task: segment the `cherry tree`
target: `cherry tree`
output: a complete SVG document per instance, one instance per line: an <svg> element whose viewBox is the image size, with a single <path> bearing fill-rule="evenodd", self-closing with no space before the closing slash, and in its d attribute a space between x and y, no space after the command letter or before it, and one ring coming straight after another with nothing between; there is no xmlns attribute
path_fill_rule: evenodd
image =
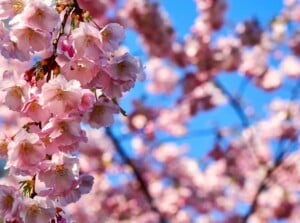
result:
<svg viewBox="0 0 300 223"><path fill-rule="evenodd" d="M299 82L300 74L300 2L296 0L285 0L282 8L266 27L253 17L235 24L226 20L226 12L230 6L226 0L195 0L198 16L184 39L180 39L167 13L158 2L150 0L60 0L52 1L34 0L0 0L0 65L0 114L1 122L0 145L0 157L3 161L0 183L0 222L7 223L127 222L134 223L237 223L300 222L300 154L298 148L300 124ZM133 31L141 47L140 52L132 52L124 44L127 29ZM258 108L255 97L266 98L263 104L264 108ZM239 85L236 89L224 78L229 76ZM195 150L208 150L204 155L196 156Z"/></svg>

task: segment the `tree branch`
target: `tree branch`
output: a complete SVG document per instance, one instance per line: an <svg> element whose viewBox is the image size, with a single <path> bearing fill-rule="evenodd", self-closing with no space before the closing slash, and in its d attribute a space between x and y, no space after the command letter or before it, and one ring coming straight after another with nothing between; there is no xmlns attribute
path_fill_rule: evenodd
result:
<svg viewBox="0 0 300 223"><path fill-rule="evenodd" d="M57 35L52 44L53 46L53 56L56 57L57 55L57 50L60 37L64 34L64 30L68 19L69 17L72 13L72 12L75 8L76 7L69 6L66 10L66 11L63 18L61 25L59 29L59 33L58 31Z"/></svg>
<svg viewBox="0 0 300 223"><path fill-rule="evenodd" d="M281 139L278 144L278 149L282 149L281 150L279 154L275 161L274 165L270 168L268 170L264 178L261 182L257 190L249 210L247 214L243 217L242 222L243 223L247 223L247 222L249 218L256 210L258 202L258 199L260 195L266 187L268 182L267 182L271 177L271 176L274 172L282 163L289 147L290 147L293 142L291 141L289 141L289 143L284 150L283 145L284 142L283 139ZM292 100L296 99L299 93L300 87L300 82L299 80L291 91L291 95L290 100Z"/></svg>
<svg viewBox="0 0 300 223"><path fill-rule="evenodd" d="M152 210L153 211L157 213L159 215L160 223L165 223L167 222L162 215L156 206L155 207L154 201L148 189L147 184L147 183L142 176L142 175L134 163L125 152L121 145L113 133L110 128L106 128L106 133L111 139L114 145L116 150L126 164L131 167L132 170L140 186L141 191L142 191L146 198Z"/></svg>
<svg viewBox="0 0 300 223"><path fill-rule="evenodd" d="M244 127L248 127L250 124L250 122L242 107L237 99L219 82L220 81L214 80L214 83L222 92L228 99L233 108L236 112L236 113L239 117Z"/></svg>
<svg viewBox="0 0 300 223"><path fill-rule="evenodd" d="M277 158L274 165L268 169L268 170L265 176L259 185L249 210L246 215L242 218L242 223L247 223L247 222L249 218L256 210L258 203L258 199L260 195L266 188L268 181L271 177L271 176L278 167L280 166L284 159L283 159L285 154L285 150L282 150L280 154Z"/></svg>

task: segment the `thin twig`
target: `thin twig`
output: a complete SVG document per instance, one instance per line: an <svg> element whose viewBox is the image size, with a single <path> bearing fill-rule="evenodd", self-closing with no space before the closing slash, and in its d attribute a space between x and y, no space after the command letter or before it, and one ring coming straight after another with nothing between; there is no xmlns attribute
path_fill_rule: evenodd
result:
<svg viewBox="0 0 300 223"><path fill-rule="evenodd" d="M229 101L229 103L232 107L236 113L238 117L239 117L243 127L247 129L250 125L251 124L249 119L240 103L235 96L232 95L219 81L215 79L214 82L214 83L222 92L227 98ZM260 160L257 156L254 150L254 149L256 145L256 140L257 138L256 133L253 128L249 128L252 134L251 134L248 147L250 148L249 150L252 157L255 162L259 164L260 163L259 159Z"/></svg>
<svg viewBox="0 0 300 223"><path fill-rule="evenodd" d="M148 189L147 183L142 176L142 175L136 166L133 162L125 152L118 140L113 133L110 128L106 128L106 133L111 139L114 145L116 150L126 164L131 167L132 170L138 182L139 182L141 191L142 191L146 198L152 210L158 214L160 219L160 223L165 223L167 222L162 215L156 206L155 207L154 201Z"/></svg>
<svg viewBox="0 0 300 223"><path fill-rule="evenodd" d="M236 113L239 117L244 127L248 127L250 124L250 122L242 107L237 99L219 82L215 78L214 83L223 93L228 99L233 108L236 112Z"/></svg>
<svg viewBox="0 0 300 223"><path fill-rule="evenodd" d="M60 37L64 34L64 30L68 19L69 17L72 13L75 8L76 7L73 7L69 6L66 10L65 14L63 19L58 33L57 34L57 35L52 44L53 46L53 56L56 57L57 55L57 50Z"/></svg>

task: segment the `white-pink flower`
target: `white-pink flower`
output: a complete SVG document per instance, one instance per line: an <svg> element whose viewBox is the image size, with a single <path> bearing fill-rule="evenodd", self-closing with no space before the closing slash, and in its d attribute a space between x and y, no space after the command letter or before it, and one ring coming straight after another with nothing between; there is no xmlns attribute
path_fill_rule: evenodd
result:
<svg viewBox="0 0 300 223"><path fill-rule="evenodd" d="M85 57L78 57L77 55L77 57L64 64L61 68L61 73L65 76L67 80L78 80L81 84L83 86L89 83L97 74L99 70L99 66L95 62L94 60L91 60Z"/></svg>
<svg viewBox="0 0 300 223"><path fill-rule="evenodd" d="M106 96L113 98L118 98L122 96L123 92L125 92L129 90L133 87L134 87L135 81L131 80L126 81L116 80L112 78L111 77L108 73L108 72L104 70L100 70L96 77L93 80L90 85L92 86L96 86L100 88Z"/></svg>
<svg viewBox="0 0 300 223"><path fill-rule="evenodd" d="M21 23L26 25L33 29L37 29L42 30L46 32L52 32L59 24L58 25L59 20L59 16L53 7L51 7L47 5L42 1L29 1L26 5L23 11L12 19L9 24L16 24ZM17 1L20 2L22 1Z"/></svg>
<svg viewBox="0 0 300 223"><path fill-rule="evenodd" d="M155 94L160 93L164 93L171 94L174 89L179 78L176 72L169 67L162 63L160 59L156 58L154 60L154 58L148 61L147 67L150 74L151 81L148 85L147 88L149 92Z"/></svg>
<svg viewBox="0 0 300 223"><path fill-rule="evenodd" d="M280 65L280 68L283 73L290 77L297 78L299 78L300 76L300 60L295 56L286 56L282 61Z"/></svg>
<svg viewBox="0 0 300 223"><path fill-rule="evenodd" d="M44 108L48 109L51 113L59 115L66 113L70 113L72 110L77 109L80 103L82 92L82 90L80 86L80 82L76 80L67 81L64 76L60 75L59 76L51 80L43 85L40 100L43 107Z"/></svg>
<svg viewBox="0 0 300 223"><path fill-rule="evenodd" d="M42 196L60 196L68 192L76 187L78 178L78 159L69 155L62 153L57 153L52 156L51 163L48 169L39 173L36 179L36 189L38 194Z"/></svg>
<svg viewBox="0 0 300 223"><path fill-rule="evenodd" d="M0 19L6 19L14 16L22 12L25 6L27 1L25 0L0 0Z"/></svg>
<svg viewBox="0 0 300 223"><path fill-rule="evenodd" d="M40 122L39 121L43 122L43 123L49 119L50 115L50 113L47 109L43 109L38 100L39 99L33 98L25 103L21 111L25 116L29 117L34 121Z"/></svg>
<svg viewBox="0 0 300 223"><path fill-rule="evenodd" d="M86 141L85 133L81 128L80 123L80 119L77 117L62 117L58 116L58 117L51 118L47 124L43 127L42 131L42 135L48 139L49 139L49 144L46 144L49 146L49 150L48 147L47 150L48 154L53 154L51 153L56 152L59 150L71 150L76 149L77 144L82 141ZM56 151L51 150L56 147Z"/></svg>
<svg viewBox="0 0 300 223"><path fill-rule="evenodd" d="M31 52L35 51L36 52L48 49L49 46L51 46L51 35L47 32L45 32L39 29L35 29L23 24L18 24L14 26L13 25L10 35L11 40L13 41L22 52Z"/></svg>
<svg viewBox="0 0 300 223"><path fill-rule="evenodd" d="M53 203L49 200L45 199L46 198L36 196L32 199L28 198L24 199L24 206L21 211L20 214L22 219L24 223L35 223L50 222L50 220L55 218L56 213L56 209Z"/></svg>
<svg viewBox="0 0 300 223"><path fill-rule="evenodd" d="M45 158L46 154L45 146L41 141L38 135L34 133L28 133L23 129L17 133L14 137L12 141L8 145L8 159L6 164L6 168L10 170L19 174L26 175L28 174L33 175L37 173L40 170L42 162Z"/></svg>
<svg viewBox="0 0 300 223"><path fill-rule="evenodd" d="M17 189L11 186L0 185L0 213L1 217L4 217L4 220L8 221L12 221L18 219L19 210L21 206L21 197Z"/></svg>
<svg viewBox="0 0 300 223"><path fill-rule="evenodd" d="M16 76L14 72L6 71L3 74L3 78L0 78L0 88L4 93L4 104L10 109L14 111L20 111L23 106L23 105L28 97L28 89L29 87L27 83L23 80L17 79L17 74Z"/></svg>
<svg viewBox="0 0 300 223"><path fill-rule="evenodd" d="M129 53L125 53L125 54L114 58L107 66L106 69L111 78L115 80L128 81L136 81L136 79L141 80L145 79L144 78L144 71L140 61L136 58L132 57Z"/></svg>
<svg viewBox="0 0 300 223"><path fill-rule="evenodd" d="M48 169L40 172L37 176L36 181L36 189L37 193L41 196L46 196L55 199L59 199L60 203L64 205L68 203L77 201L81 195L89 192L93 183L93 177L86 175L79 176L78 158L62 153L57 153L52 156L51 163Z"/></svg>
<svg viewBox="0 0 300 223"><path fill-rule="evenodd" d="M100 98L89 111L85 113L83 117L83 121L87 123L92 127L94 128L107 127L111 125L114 121L114 119L113 115L119 113L120 110L118 106L111 101L105 98Z"/></svg>
<svg viewBox="0 0 300 223"><path fill-rule="evenodd" d="M100 55L102 54L100 41L99 36L99 30L89 24L85 23L80 23L80 24L79 28L75 29L72 33L70 37L70 40L72 40L74 44L74 48L77 55L84 56L85 56L92 59L99 59Z"/></svg>
<svg viewBox="0 0 300 223"><path fill-rule="evenodd" d="M95 94L91 91L90 90L87 90L83 91L83 94L81 98L81 102L79 106L79 111L84 112L88 110L92 107L96 100Z"/></svg>
<svg viewBox="0 0 300 223"><path fill-rule="evenodd" d="M110 23L103 27L100 32L99 35L101 43L101 47L104 52L113 52L118 49L118 48L120 44L124 39L125 37L125 33L124 28L120 25L116 23Z"/></svg>

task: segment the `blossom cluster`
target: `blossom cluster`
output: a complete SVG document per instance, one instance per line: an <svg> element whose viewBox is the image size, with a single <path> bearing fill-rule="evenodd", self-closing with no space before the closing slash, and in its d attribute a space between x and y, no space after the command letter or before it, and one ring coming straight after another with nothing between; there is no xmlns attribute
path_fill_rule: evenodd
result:
<svg viewBox="0 0 300 223"><path fill-rule="evenodd" d="M100 169L93 168L98 179L102 184L68 210L79 221L88 218L97 223L97 217L105 221L120 222L165 222L188 223L192 222L209 223L265 223L278 220L293 222L299 222L299 162L296 161L299 156L299 102L295 99L299 98L299 32L296 28L299 24L299 0L285 0L286 7L275 16L268 29L255 18L251 18L236 24L225 19L226 8L232 7L224 0L196 0L195 5L199 13L188 34L177 43L177 33L164 10L153 1L139 1L129 0L119 10L120 19L127 25L135 30L140 39L149 60L146 66L149 78L146 88L147 92L133 102L133 109L125 119L126 133L120 137L120 141L131 139L133 152L131 164L117 164L101 147L103 160L109 157L109 161ZM152 198L147 201L147 191L142 194L141 183L134 170L134 165L147 184L148 191ZM122 176L120 182L112 182L109 177L103 175L103 167L105 172L112 175L116 172ZM90 202L99 203L91 213L84 205ZM250 106L253 101L257 104L264 100L264 109ZM211 142L208 153L202 156L207 140ZM84 154L81 158L86 162L88 154ZM94 199L100 194L105 195L98 199ZM206 129L200 129L204 126L213 126ZM284 99L275 98L284 95ZM240 86L234 86L240 81Z"/></svg>
<svg viewBox="0 0 300 223"><path fill-rule="evenodd" d="M4 173L0 170L0 222L13 223L43 222L136 223L236 223L300 222L300 165L299 160L300 106L299 102L300 70L300 33L298 29L300 20L300 0L284 0L284 6L267 26L253 17L237 23L227 20L227 13L234 1L216 0L173 1L173 6L179 7L183 4L193 4L197 13L188 32L183 37L173 26L170 18L159 2L154 0L58 0L54 1L46 0L0 0L0 117L1 121L0 146L0 158L6 160ZM126 111L111 128L115 114L124 113L120 101L137 81L145 79L141 62L119 45L124 39L125 29L130 29L139 40L137 47L146 59L145 68L148 79L135 91L130 91L125 101Z"/></svg>
<svg viewBox="0 0 300 223"><path fill-rule="evenodd" d="M1 108L8 108L11 113L20 120L12 129L4 128L1 137L1 158L6 159L5 167L9 172L9 176L14 180L2 182L0 186L0 214L6 222L34 223L47 222L69 222L64 210L65 206L76 201L84 194L89 193L93 184L93 177L81 171L78 156L80 143L87 142L88 138L82 126L89 126L93 128L109 127L114 121L114 115L122 111L117 101L123 94L134 86L137 79L143 79L143 68L140 61L128 53L118 49L124 38L125 32L123 27L117 23L109 23L101 26L96 23L98 17L101 17L101 11L93 11L88 1L53 1L2 0L0 4L0 16L1 20L0 29L1 54L0 95ZM3 125L8 120L3 120Z"/></svg>

